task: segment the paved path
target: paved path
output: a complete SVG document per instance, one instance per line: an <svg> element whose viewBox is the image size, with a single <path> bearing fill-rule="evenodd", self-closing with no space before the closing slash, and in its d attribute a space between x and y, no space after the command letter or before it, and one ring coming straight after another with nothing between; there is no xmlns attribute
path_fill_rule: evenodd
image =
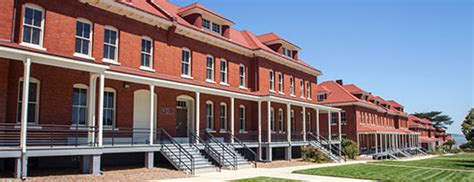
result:
<svg viewBox="0 0 474 182"><path fill-rule="evenodd" d="M362 180L343 178L334 177L318 176L297 174L293 174L292 171L303 169L315 168L332 166L352 164L362 163L366 163L366 161L349 161L351 162L341 163L315 164L309 165L288 167L274 168L256 168L240 169L236 171L226 170L222 170L222 172L215 172L200 174L194 176L189 178L184 178L165 180L161 180L164 182L196 182L194 181L211 182L226 181L238 179L259 177L260 176L273 177L291 179L306 181L330 182L357 181L368 181L366 180Z"/></svg>

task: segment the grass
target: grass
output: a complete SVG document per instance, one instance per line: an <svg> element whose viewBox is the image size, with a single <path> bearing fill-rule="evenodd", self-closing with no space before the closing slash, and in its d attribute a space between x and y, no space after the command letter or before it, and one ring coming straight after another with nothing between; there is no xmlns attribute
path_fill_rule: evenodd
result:
<svg viewBox="0 0 474 182"><path fill-rule="evenodd" d="M279 178L267 177L263 177L263 176L261 177L250 178L242 179L232 180L232 182L300 182L299 180L295 180Z"/></svg>
<svg viewBox="0 0 474 182"><path fill-rule="evenodd" d="M362 164L354 164L350 165L319 168L310 169L295 171L295 173L303 174L328 176L365 179L391 181L454 181L459 182L466 181L472 181L474 178L474 154L459 154L461 155L446 156L442 156L429 159L413 161L385 161Z"/></svg>

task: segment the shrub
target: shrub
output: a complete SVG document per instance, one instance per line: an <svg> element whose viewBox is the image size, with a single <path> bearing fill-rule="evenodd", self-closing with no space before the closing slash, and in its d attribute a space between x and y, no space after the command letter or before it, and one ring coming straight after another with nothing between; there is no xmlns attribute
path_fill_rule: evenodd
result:
<svg viewBox="0 0 474 182"><path fill-rule="evenodd" d="M302 150L302 157L304 161L314 162L317 163L321 163L329 161L329 159L327 155L318 148L311 146L303 146L301 152Z"/></svg>
<svg viewBox="0 0 474 182"><path fill-rule="evenodd" d="M459 149L461 148L455 147L453 148L452 148L450 152L453 153L457 154L461 152L463 150Z"/></svg>
<svg viewBox="0 0 474 182"><path fill-rule="evenodd" d="M451 147L456 144L456 142L454 139L450 139L448 140L442 145L447 146L448 151L449 151L453 148Z"/></svg>
<svg viewBox="0 0 474 182"><path fill-rule="evenodd" d="M342 150L344 154L345 155L349 158L351 159L355 159L359 154L359 148L356 142L348 139L343 139L341 144L342 146Z"/></svg>
<svg viewBox="0 0 474 182"><path fill-rule="evenodd" d="M474 149L474 143L470 141L466 143L460 145L459 147L464 150L469 149Z"/></svg>

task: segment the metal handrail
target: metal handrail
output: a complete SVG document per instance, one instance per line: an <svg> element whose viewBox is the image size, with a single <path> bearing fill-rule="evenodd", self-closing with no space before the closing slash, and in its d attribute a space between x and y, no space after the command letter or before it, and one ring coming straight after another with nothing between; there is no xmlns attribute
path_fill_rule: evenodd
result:
<svg viewBox="0 0 474 182"><path fill-rule="evenodd" d="M309 138L315 139L313 140L317 142L322 146L323 146L327 145L326 149L328 149L328 153L329 152L333 155L338 157L340 161L341 157L344 161L347 161L346 155L343 150L341 150L339 146L332 144L332 142L325 138L321 136L315 136L314 134L308 133ZM326 144L322 143L320 139L326 141ZM341 151L341 155L339 155L339 151ZM334 154L335 153L337 154ZM344 156L341 156L342 155Z"/></svg>
<svg viewBox="0 0 474 182"><path fill-rule="evenodd" d="M204 146L204 151L213 159L217 162L219 171L220 171L223 166L224 166L223 157L220 153L213 148L212 148L208 142L204 140L200 137L196 135L193 131L189 130L189 133L191 138L191 142L190 142L195 148L199 149L199 146L198 146L196 141L203 144Z"/></svg>
<svg viewBox="0 0 474 182"><path fill-rule="evenodd" d="M179 169L181 166L181 164L185 164L184 165L191 173L193 176L195 173L195 166L194 157L179 144L164 128L162 128L158 129L159 132L164 134L165 135L160 135L160 143L162 147L162 151L164 146L165 148L179 160L178 167ZM178 150L179 148L179 154L176 154L165 144L163 139L162 138L163 136L167 138ZM180 154L184 154L184 158L185 157L191 161L191 166L188 166L181 158L182 155Z"/></svg>
<svg viewBox="0 0 474 182"><path fill-rule="evenodd" d="M218 145L222 150L223 154L223 159L230 164L233 168L233 169L237 170L237 155L235 154L235 150L232 150L227 147L221 142L215 139L215 138L212 134L205 130L204 131L204 132L209 140L210 140L214 143ZM224 154L226 151L233 159L233 163L226 158ZM208 142L207 140L206 142Z"/></svg>
<svg viewBox="0 0 474 182"><path fill-rule="evenodd" d="M255 168L257 168L257 157L258 157L256 153L252 150L244 143L234 135L230 132L228 132L229 137L235 141L233 142L236 142L246 150L244 151L249 151L252 156L253 154L254 159L252 163L253 163ZM231 144L232 148L233 146L234 151L236 150L234 145ZM245 157L245 154L244 155Z"/></svg>

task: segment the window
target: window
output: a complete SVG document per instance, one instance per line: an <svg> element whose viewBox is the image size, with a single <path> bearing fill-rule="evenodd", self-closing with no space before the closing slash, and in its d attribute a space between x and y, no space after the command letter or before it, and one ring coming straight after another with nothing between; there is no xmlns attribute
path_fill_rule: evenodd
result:
<svg viewBox="0 0 474 182"><path fill-rule="evenodd" d="M86 86L82 84L75 84L73 88L73 97L72 102L73 100L72 107L72 117L71 121L73 125L86 125L87 110L88 106L87 101L87 86Z"/></svg>
<svg viewBox="0 0 474 182"><path fill-rule="evenodd" d="M182 76L187 77L191 77L191 58L191 51L189 49L185 48L183 48L182 53Z"/></svg>
<svg viewBox="0 0 474 182"><path fill-rule="evenodd" d="M208 81L212 81L213 83L214 79L214 57L210 55L208 55L206 59L206 80Z"/></svg>
<svg viewBox="0 0 474 182"><path fill-rule="evenodd" d="M115 121L115 103L116 93L114 89L109 88L105 88L104 95L103 117L103 125L105 126L114 127Z"/></svg>
<svg viewBox="0 0 474 182"><path fill-rule="evenodd" d="M222 59L220 63L221 63L220 66L220 75L221 83L227 83L227 61L223 59Z"/></svg>
<svg viewBox="0 0 474 182"><path fill-rule="evenodd" d="M38 6L31 4L26 4L24 8L23 28L22 39L22 43L35 47L42 47L43 45L44 22L44 9Z"/></svg>
<svg viewBox="0 0 474 182"><path fill-rule="evenodd" d="M291 131L296 131L296 126L295 117L295 113L293 109L290 110L290 114L291 118L290 116L291 127Z"/></svg>
<svg viewBox="0 0 474 182"><path fill-rule="evenodd" d="M281 93L283 93L283 77L282 73L279 73L278 76L278 91Z"/></svg>
<svg viewBox="0 0 474 182"><path fill-rule="evenodd" d="M307 131L311 132L312 130L312 121L311 116L312 118L311 113L312 112L307 112L307 116L306 120L307 124Z"/></svg>
<svg viewBox="0 0 474 182"><path fill-rule="evenodd" d="M212 23L212 32L219 34L221 34L221 25L217 24L213 22Z"/></svg>
<svg viewBox="0 0 474 182"><path fill-rule="evenodd" d="M278 114L278 123L280 133L282 130L283 132L283 110L281 109L279 109Z"/></svg>
<svg viewBox="0 0 474 182"><path fill-rule="evenodd" d="M333 113L335 112L331 113L331 125L336 125L337 123L337 118L338 120L337 116L338 118L338 113Z"/></svg>
<svg viewBox="0 0 474 182"><path fill-rule="evenodd" d="M347 124L346 121L346 113L347 112L343 111L341 113L341 123L342 125L346 125Z"/></svg>
<svg viewBox="0 0 474 182"><path fill-rule="evenodd" d="M151 38L147 37L143 37L141 43L141 67L144 68L148 69L152 69L153 61L153 41Z"/></svg>
<svg viewBox="0 0 474 182"><path fill-rule="evenodd" d="M202 19L202 28L209 30L210 30L210 24L211 24L209 20L205 19Z"/></svg>
<svg viewBox="0 0 474 182"><path fill-rule="evenodd" d="M211 130L215 129L214 128L213 121L215 120L213 119L214 113L213 106L213 102L209 101L207 101L206 104L206 116L205 114L206 120L206 129Z"/></svg>
<svg viewBox="0 0 474 182"><path fill-rule="evenodd" d="M318 101L323 101L327 99L327 94L325 93L321 93L319 94L318 95Z"/></svg>
<svg viewBox="0 0 474 182"><path fill-rule="evenodd" d="M306 86L307 92L307 98L310 99L311 99L311 83L309 80L307 83L307 88Z"/></svg>
<svg viewBox="0 0 474 182"><path fill-rule="evenodd" d="M90 21L80 18L78 18L76 24L76 34L75 39L76 37L75 48L75 53L89 57L91 56L91 51L92 45L91 47L92 41L92 24Z"/></svg>
<svg viewBox="0 0 474 182"><path fill-rule="evenodd" d="M300 97L303 98L304 98L304 80L300 80Z"/></svg>
<svg viewBox="0 0 474 182"><path fill-rule="evenodd" d="M294 78L292 75L290 78L290 95L293 96L294 96L295 92L294 93L295 89L295 83Z"/></svg>
<svg viewBox="0 0 474 182"><path fill-rule="evenodd" d="M271 131L275 131L275 116L274 109L275 108L271 107L270 119Z"/></svg>
<svg viewBox="0 0 474 182"><path fill-rule="evenodd" d="M241 87L245 88L246 86L245 81L246 83L245 79L245 75L246 69L245 71L245 66L241 64L239 68L239 77L240 75L239 79L240 87Z"/></svg>
<svg viewBox="0 0 474 182"><path fill-rule="evenodd" d="M40 85L40 83L37 79L30 77L30 80L28 94L28 99L27 122L29 123L38 124L39 108ZM20 78L19 83L18 101L17 122L21 121L22 106L23 102L22 100L23 90L23 78Z"/></svg>
<svg viewBox="0 0 474 182"><path fill-rule="evenodd" d="M282 54L292 58L293 57L292 50L288 49L284 47L283 46L282 53Z"/></svg>
<svg viewBox="0 0 474 182"><path fill-rule="evenodd" d="M240 127L240 131L246 131L246 117L245 119L246 114L246 110L245 106L241 105L239 107L239 115Z"/></svg>
<svg viewBox="0 0 474 182"><path fill-rule="evenodd" d="M270 83L269 87L270 91L274 91L274 72L275 71L271 70L269 72L269 85Z"/></svg>
<svg viewBox="0 0 474 182"><path fill-rule="evenodd" d="M227 129L227 111L226 107L227 108L225 103L221 103L220 106L220 123L221 131L226 131Z"/></svg>
<svg viewBox="0 0 474 182"><path fill-rule="evenodd" d="M107 63L107 61L115 63L117 62L118 46L118 30L112 27L106 26L104 34L104 58Z"/></svg>

